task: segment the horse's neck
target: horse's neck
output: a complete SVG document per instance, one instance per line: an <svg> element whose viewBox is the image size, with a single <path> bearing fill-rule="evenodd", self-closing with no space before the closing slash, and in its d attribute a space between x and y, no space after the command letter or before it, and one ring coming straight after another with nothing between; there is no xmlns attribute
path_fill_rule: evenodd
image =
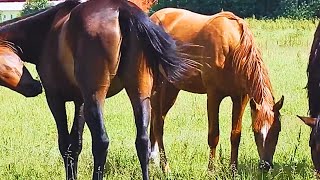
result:
<svg viewBox="0 0 320 180"><path fill-rule="evenodd" d="M37 65L38 64L41 48L45 39L46 34L49 30L52 17L48 16L50 15L37 18L24 19L19 21L8 24L0 28L0 35L1 39L12 42L13 43L21 48L23 52L21 55L24 61L32 63Z"/></svg>
<svg viewBox="0 0 320 180"><path fill-rule="evenodd" d="M251 83L249 90L249 96L255 100L258 104L262 104L265 106L271 106L271 109L274 104L274 99L273 97L271 83L267 73L265 69L264 70L262 66L263 72L259 75L260 77L255 78L251 79L254 81L249 83L250 85Z"/></svg>
<svg viewBox="0 0 320 180"><path fill-rule="evenodd" d="M28 16L20 18L17 18L10 23L4 23L4 25L0 27L0 39L10 41L21 48L23 52L21 56L24 61L32 63L37 65L40 59L39 58L46 39L47 34L50 30L53 22L57 13L63 10L69 12L81 2L74 0L70 0L59 4L53 7L38 13Z"/></svg>

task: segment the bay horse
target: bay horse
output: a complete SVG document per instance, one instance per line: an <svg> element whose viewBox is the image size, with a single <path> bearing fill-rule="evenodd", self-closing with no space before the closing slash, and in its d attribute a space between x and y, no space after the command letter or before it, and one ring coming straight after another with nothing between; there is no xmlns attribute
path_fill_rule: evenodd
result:
<svg viewBox="0 0 320 180"><path fill-rule="evenodd" d="M124 0L92 0L82 3L77 0L66 1L48 9L24 18L17 19L0 28L0 37L17 45L24 51L21 58L35 64L45 91L47 102L55 120L58 132L58 139L59 149L64 162L67 179L77 179L78 158L82 148L82 137L84 122L88 125L92 138L92 151L94 160L93 175L93 180L101 180L103 177L109 141L104 124L102 111L105 98L115 95L124 88L130 99L133 108L137 132L136 139L136 148L142 171L142 179L148 179L148 162L150 150L150 145L147 130L151 113L150 98L153 85L153 78L164 72L170 82L175 83L187 81L191 76L199 71L198 64L181 56L177 51L176 42L166 33L162 27L154 24L146 14L134 4ZM65 103L73 100L75 107L74 121L70 133L68 129Z"/></svg>
<svg viewBox="0 0 320 180"><path fill-rule="evenodd" d="M164 172L169 170L163 142L163 129L165 116L173 105L180 90L201 94L207 94L208 132L208 144L210 149L208 170L213 170L213 161L216 155L216 149L219 139L219 107L221 102L225 97L230 96L233 103L232 111L231 148L231 158L230 163L232 168L237 168L238 158L238 150L240 141L242 118L247 102L250 100L252 123L254 134L260 160L259 167L266 170L272 167L273 156L275 151L281 126L279 118L284 99L283 96L276 104L273 96L271 84L266 66L263 61L260 51L255 43L253 35L246 22L242 19L230 12L223 12L210 16L198 14L187 10L172 8L167 8L155 12L150 18L155 22L161 24L172 37L177 40L186 43L196 44L205 47L201 56L196 56L199 54L198 49L188 48L184 51L194 55L194 60L202 64L201 72L197 76L193 76L189 82L177 86L163 79L152 97L152 117L150 134L152 153L151 158L157 157L159 148L160 154L160 164Z"/></svg>
<svg viewBox="0 0 320 180"><path fill-rule="evenodd" d="M42 93L42 84L38 81L33 79L30 73L24 65L22 61L17 54L20 53L18 47L14 47L10 42L4 41L0 41L0 86L4 86L25 96L26 97L33 97L38 95Z"/></svg>
<svg viewBox="0 0 320 180"><path fill-rule="evenodd" d="M319 23L315 32L313 41L309 57L309 61L307 69L308 81L306 86L308 94L308 99L309 111L310 117L304 117L298 116L304 123L312 128L310 135L309 145L311 148L311 155L314 167L318 178L320 178L320 85L320 57L319 53L320 47L320 23Z"/></svg>

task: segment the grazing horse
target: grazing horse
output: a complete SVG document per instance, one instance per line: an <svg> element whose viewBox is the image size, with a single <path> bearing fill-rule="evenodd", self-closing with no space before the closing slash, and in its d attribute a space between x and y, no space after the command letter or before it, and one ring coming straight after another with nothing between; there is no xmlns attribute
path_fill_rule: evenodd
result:
<svg viewBox="0 0 320 180"><path fill-rule="evenodd" d="M147 132L151 111L150 102L151 91L153 86L153 78L159 76L161 71L170 82L175 83L187 81L191 76L199 71L198 64L185 58L181 58L176 49L175 41L159 26L154 24L144 12L135 5L125 0L92 0L82 3L75 1L66 1L48 9L24 18L17 19L0 28L0 37L21 47L24 52L21 57L36 65L37 70L44 87L48 104L57 124L59 149L64 161L67 179L77 179L78 157L82 148L82 136L84 123L86 122L90 130L92 138L92 149L94 161L93 179L99 180L103 179L104 168L109 144L109 139L105 130L102 111L105 98L116 94L124 88L130 98L134 113L137 132L136 141L136 148L142 171L143 179L148 179L148 162L150 147ZM75 113L73 125L70 133L68 129L65 103L72 100L75 105Z"/></svg>
<svg viewBox="0 0 320 180"><path fill-rule="evenodd" d="M10 42L4 41L0 41L0 86L4 86L25 96L26 97L32 97L36 96L42 92L42 87L39 81L33 79L30 73L23 64L22 60L21 60L17 54L20 53L18 48L14 47Z"/></svg>
<svg viewBox="0 0 320 180"><path fill-rule="evenodd" d="M219 139L219 106L221 102L225 97L230 96L233 103L232 113L231 146L231 168L237 168L239 142L240 144L241 128L242 118L246 105L250 98L250 103L253 129L256 143L260 159L260 168L268 169L272 166L272 162L280 130L280 110L283 104L283 96L279 102L275 103L268 73L259 51L255 44L253 35L244 20L229 12L223 12L210 16L201 15L183 9L167 8L158 11L151 16L152 21L163 26L169 34L177 40L187 43L203 46L202 56L198 56L199 52L198 48L189 47L184 51L194 55L194 60L203 65L200 73L192 78L188 83L178 85L174 85L164 79L159 84L152 98L152 110L151 133L150 135L152 152L151 158L157 156L157 143L160 151L160 162L161 166L164 171L168 170L167 160L163 143L163 134L164 118L173 105L180 90L201 94L207 93L208 131L208 144L210 148L209 161L209 170L213 169L212 161L215 157L216 149Z"/></svg>
<svg viewBox="0 0 320 180"><path fill-rule="evenodd" d="M311 155L315 170L318 177L320 178L320 52L319 54L320 48L320 23L319 23L315 32L313 41L309 58L309 61L307 69L308 80L307 85L308 96L309 108L310 117L302 117L298 116L304 123L312 128L310 135L309 145L311 148Z"/></svg>

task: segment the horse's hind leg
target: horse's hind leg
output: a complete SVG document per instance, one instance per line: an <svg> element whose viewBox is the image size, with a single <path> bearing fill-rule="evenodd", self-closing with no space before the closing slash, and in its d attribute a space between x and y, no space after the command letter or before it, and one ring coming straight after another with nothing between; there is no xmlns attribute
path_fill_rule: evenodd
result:
<svg viewBox="0 0 320 180"><path fill-rule="evenodd" d="M158 154L156 146L158 145L160 153L160 165L163 171L167 173L168 171L169 173L169 164L168 164L163 141L163 136L164 120L166 115L170 109L173 105L177 97L180 90L166 80L161 84L159 84L157 89L151 100L152 104L152 117L150 130L151 150L151 158L154 159L156 158Z"/></svg>
<svg viewBox="0 0 320 180"><path fill-rule="evenodd" d="M249 99L247 94L242 96L235 96L231 97L233 102L232 117L232 127L230 140L231 142L231 158L230 162L232 170L236 170L237 169L238 161L238 152L241 135L242 119L243 114L247 103Z"/></svg>
<svg viewBox="0 0 320 180"><path fill-rule="evenodd" d="M207 94L207 103L208 123L208 143L210 150L209 159L208 170L210 171L214 170L214 161L216 153L216 149L219 139L219 107L222 100L224 96L223 96L215 91L208 91Z"/></svg>
<svg viewBox="0 0 320 180"><path fill-rule="evenodd" d="M125 89L130 99L133 108L134 114L137 133L135 143L138 156L140 164L142 170L143 180L149 179L148 166L150 151L150 143L148 135L148 128L151 112L151 104L150 100L153 81L152 76L144 61L143 62L141 57L136 60L132 59L137 56L138 56L138 52L132 52L130 58L125 52L123 55L123 60L125 61L131 59L125 64L123 64L121 72L126 72L119 75L119 76L124 84Z"/></svg>
<svg viewBox="0 0 320 180"><path fill-rule="evenodd" d="M91 73L97 76L96 78L90 77L82 78L80 85L84 100L84 113L85 121L87 124L91 133L92 141L92 150L94 161L93 180L102 180L103 178L104 168L106 160L108 145L109 147L109 139L105 129L102 111L104 103L105 96L110 84L109 76L102 73L101 68L95 68ZM99 77L104 80L98 83L94 83L90 84L87 82L97 82L93 80ZM103 81L103 85L99 83ZM87 68L91 66L86 65ZM81 72L87 72L85 71L78 71Z"/></svg>
<svg viewBox="0 0 320 180"><path fill-rule="evenodd" d="M103 178L104 168L106 160L107 154L107 150L109 146L109 139L104 125L103 114L102 112L104 104L105 97L110 85L111 77L109 61L117 61L117 58L109 57L98 52L92 49L100 49L94 46L95 43L91 43L91 46L84 50L75 61L77 65L75 69L75 73L77 81L82 93L84 101L84 117L87 124L91 133L92 141L92 150L94 161L93 180L102 180Z"/></svg>
<svg viewBox="0 0 320 180"><path fill-rule="evenodd" d="M77 177L78 159L82 149L82 138L85 121L83 114L83 103L82 101L78 101L74 103L75 105L75 112L73 124L70 134L70 146L68 150L68 156L73 159L73 164L71 164L73 169L70 169L74 171L70 172L75 174L75 177Z"/></svg>

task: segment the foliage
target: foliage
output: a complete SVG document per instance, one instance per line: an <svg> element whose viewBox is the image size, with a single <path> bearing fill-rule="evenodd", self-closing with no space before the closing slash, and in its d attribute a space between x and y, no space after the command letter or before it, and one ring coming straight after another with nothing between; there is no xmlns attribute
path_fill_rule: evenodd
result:
<svg viewBox="0 0 320 180"><path fill-rule="evenodd" d="M242 17L250 17L254 16L260 18L267 18L288 17L296 19L308 19L316 17L319 15L320 4L320 0L272 0L274 1L266 0L159 0L157 5L153 6L152 12L160 9L166 7L175 7L188 9L197 12L204 14L213 14L223 10L221 9L231 11L238 15Z"/></svg>
<svg viewBox="0 0 320 180"><path fill-rule="evenodd" d="M36 12L47 8L51 6L51 4L47 1L49 0L31 0L27 1L22 10L21 13L22 16L31 14Z"/></svg>
<svg viewBox="0 0 320 180"><path fill-rule="evenodd" d="M277 9L276 14L279 16L286 17L294 19L308 19L319 16L320 2L320 1L313 1L309 3L305 2L307 1L303 1L300 3L298 3L294 0L281 0L279 6L278 11Z"/></svg>

